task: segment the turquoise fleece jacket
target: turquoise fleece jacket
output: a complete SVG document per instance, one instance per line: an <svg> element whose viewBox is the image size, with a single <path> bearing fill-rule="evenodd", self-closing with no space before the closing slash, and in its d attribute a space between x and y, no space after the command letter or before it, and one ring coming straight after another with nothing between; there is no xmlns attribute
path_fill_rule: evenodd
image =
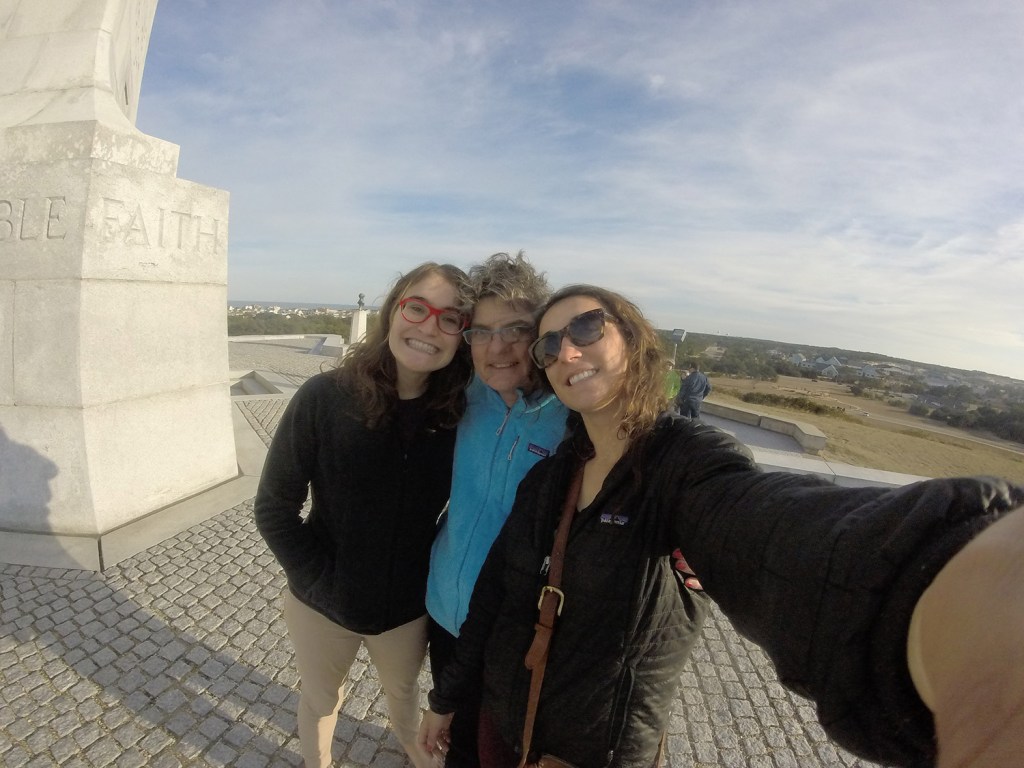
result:
<svg viewBox="0 0 1024 768"><path fill-rule="evenodd" d="M433 619L456 637L468 611L469 602L480 569L512 506L519 483L531 467L541 459L553 453L565 435L568 411L552 393L541 392L526 398L520 397L510 409L498 394L475 376L467 390L467 409L458 426L449 510L432 546L427 588L427 609Z"/></svg>

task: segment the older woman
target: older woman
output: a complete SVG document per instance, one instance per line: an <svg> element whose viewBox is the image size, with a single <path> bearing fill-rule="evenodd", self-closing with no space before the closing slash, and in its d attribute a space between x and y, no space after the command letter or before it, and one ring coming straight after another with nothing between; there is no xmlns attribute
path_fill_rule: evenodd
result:
<svg viewBox="0 0 1024 768"><path fill-rule="evenodd" d="M467 411L458 426L449 510L433 544L426 601L430 618L430 659L432 676L438 679L451 659L480 568L511 509L517 487L529 468L554 451L565 435L567 411L550 390L540 387L540 373L529 357L529 347L536 337L534 314L551 293L543 274L537 272L521 252L513 256L500 252L468 270L474 300L470 325L463 333L471 352L475 374L467 393ZM451 725L445 760L446 768L475 768L478 764L476 706L466 699Z"/></svg>
<svg viewBox="0 0 1024 768"><path fill-rule="evenodd" d="M430 709L420 729L420 744L430 750L482 672L481 765L510 766L547 752L579 766L654 766L680 674L703 618L702 586L742 632L769 652L783 682L817 701L820 720L835 740L870 759L911 766L932 764L938 754L951 765L997 765L1024 749L1024 588L1024 488L995 479L934 480L899 489L839 488L810 476L760 472L744 447L719 430L667 414L657 334L632 303L610 290L574 285L557 292L543 307L531 355L562 402L581 419L555 456L538 464L521 484L514 508L482 570L452 662L430 695ZM561 520L570 524L563 556L552 550ZM678 547L700 581L677 570L671 554ZM532 685L540 690L534 714L527 717ZM549 582L556 561L562 566L557 590Z"/></svg>

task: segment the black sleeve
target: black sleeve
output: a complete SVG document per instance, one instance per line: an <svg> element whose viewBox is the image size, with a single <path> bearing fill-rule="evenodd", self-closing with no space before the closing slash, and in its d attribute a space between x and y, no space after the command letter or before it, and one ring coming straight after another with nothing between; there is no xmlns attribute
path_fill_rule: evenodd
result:
<svg viewBox="0 0 1024 768"><path fill-rule="evenodd" d="M504 601L503 573L504 569L504 549L510 537L509 529L514 522L519 501L518 497L513 509L492 546L478 576L468 608L467 618L461 626L452 661L446 666L435 688L428 693L429 709L439 714L448 714L457 711L465 698L477 698L483 672L485 650L490 633L499 609Z"/></svg>
<svg viewBox="0 0 1024 768"><path fill-rule="evenodd" d="M316 381L311 378L296 392L281 418L266 459L254 503L254 515L256 526L292 583L301 586L309 583L323 570L325 559L323 549L308 525L303 523L300 513L307 496L315 468L318 448Z"/></svg>
<svg viewBox="0 0 1024 768"><path fill-rule="evenodd" d="M985 527L1024 502L1024 489L994 478L933 480L895 489L838 487L812 476L762 472L738 462L732 449L712 439L704 450L677 457L664 494L675 494L674 533L685 556L706 590L741 633L765 649L785 685L816 701L820 723L839 744L869 759L901 765L932 765L935 753L932 715L917 695L907 668L906 643L910 618L919 597L945 563Z"/></svg>

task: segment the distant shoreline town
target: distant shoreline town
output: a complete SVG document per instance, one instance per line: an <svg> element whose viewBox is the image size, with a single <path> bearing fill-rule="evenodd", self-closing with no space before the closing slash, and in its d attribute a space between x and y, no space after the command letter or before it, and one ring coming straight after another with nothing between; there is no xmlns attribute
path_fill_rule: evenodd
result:
<svg viewBox="0 0 1024 768"><path fill-rule="evenodd" d="M823 373L830 361L840 368L839 361L847 364L847 358L857 357L862 359L861 365L872 359L875 368L888 368L890 373L901 375L923 374L937 370L984 377L1024 385L1024 380L971 369L964 369L861 351L857 352L815 345L750 338L695 333L690 336L708 339L711 343L706 351L709 357L720 359L722 350L718 345L718 341L776 345L785 349L776 349L774 357L788 358L797 366L804 369L817 368L816 373ZM302 318L321 316L347 317L359 306L355 304L333 304L302 302L256 301L228 300L228 315L252 315L261 313ZM813 360L800 360L793 357L809 351ZM378 311L378 307L366 304L365 308L373 315ZM866 378L874 378L873 370L864 370ZM820 355L823 350L830 350L831 355ZM955 380L947 383L963 383ZM832 378L826 373L825 378Z"/></svg>
<svg viewBox="0 0 1024 768"><path fill-rule="evenodd" d="M277 314L292 312L303 314L307 313L311 310L328 310L336 312L352 311L358 308L358 304L332 304L301 302L249 301L228 300L228 311L262 311ZM364 307L371 311L376 311L378 307L368 305Z"/></svg>
<svg viewBox="0 0 1024 768"><path fill-rule="evenodd" d="M907 409L911 414L929 417L958 428L979 428L1004 438L1024 443L1024 381L982 371L961 369L864 352L802 344L692 332L681 336L671 330L660 330L677 370L683 368L689 360L699 360L709 374L730 377L775 380L779 375L828 380L849 386L853 394L876 398ZM290 302L251 302L229 301L227 317L228 336L296 334L336 334L347 340L357 305ZM367 307L371 328L376 321L377 307Z"/></svg>

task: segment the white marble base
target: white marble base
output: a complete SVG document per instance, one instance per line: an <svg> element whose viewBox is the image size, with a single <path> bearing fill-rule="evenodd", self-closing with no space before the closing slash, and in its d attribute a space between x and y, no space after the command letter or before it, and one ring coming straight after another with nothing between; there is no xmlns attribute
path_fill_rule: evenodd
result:
<svg viewBox="0 0 1024 768"><path fill-rule="evenodd" d="M235 475L229 480L114 529L94 535L69 535L7 531L0 535L0 562L10 564L100 571L252 498L255 494L266 453L266 447L237 408L233 407L231 412L238 462Z"/></svg>
<svg viewBox="0 0 1024 768"><path fill-rule="evenodd" d="M87 121L0 128L0 531L62 536L100 536L237 476L232 425L226 345L227 193L175 178L177 147L127 128Z"/></svg>

